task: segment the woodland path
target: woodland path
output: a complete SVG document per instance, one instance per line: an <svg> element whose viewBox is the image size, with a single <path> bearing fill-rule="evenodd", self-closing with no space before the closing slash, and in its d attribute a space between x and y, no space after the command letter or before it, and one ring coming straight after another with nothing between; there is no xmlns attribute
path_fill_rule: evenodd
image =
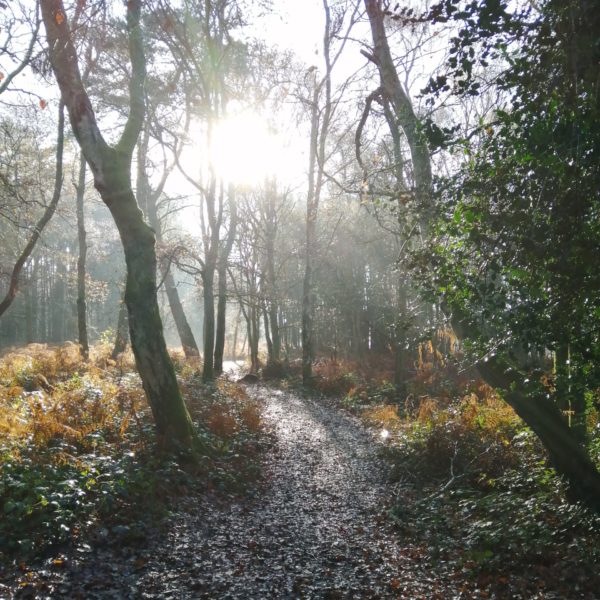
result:
<svg viewBox="0 0 600 600"><path fill-rule="evenodd" d="M393 531L386 517L391 493L376 457L378 441L352 417L325 403L262 386L249 388L249 393L264 403L265 420L274 433L275 442L266 459L265 478L255 496L219 504L209 497L189 505L174 517L166 538L140 551L110 548L95 550L93 559L72 564L69 575L54 587L52 597L85 598L137 598L184 599L191 598L247 599L292 598L448 598L435 593L435 575L422 564L414 548L403 546L401 536Z"/></svg>

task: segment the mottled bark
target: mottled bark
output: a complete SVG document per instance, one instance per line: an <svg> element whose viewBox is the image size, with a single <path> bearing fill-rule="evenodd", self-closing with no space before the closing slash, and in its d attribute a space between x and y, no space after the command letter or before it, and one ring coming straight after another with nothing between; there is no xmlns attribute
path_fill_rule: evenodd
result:
<svg viewBox="0 0 600 600"><path fill-rule="evenodd" d="M560 409L547 395L545 390L534 393L525 390L521 381L516 378L514 374L496 359L491 359L477 367L488 384L502 391L504 399L531 428L548 451L551 463L558 473L564 477L568 484L570 498L575 501L581 501L594 510L600 513L600 474L578 436L568 424Z"/></svg>

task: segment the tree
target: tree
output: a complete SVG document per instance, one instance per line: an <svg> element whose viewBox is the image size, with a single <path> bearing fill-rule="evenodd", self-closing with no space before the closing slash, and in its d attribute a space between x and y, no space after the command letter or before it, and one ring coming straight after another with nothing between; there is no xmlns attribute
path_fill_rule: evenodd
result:
<svg viewBox="0 0 600 600"><path fill-rule="evenodd" d="M501 391L504 398L541 439L557 472L567 479L572 497L600 510L600 475L584 447L581 433L586 394L597 384L599 275L586 258L598 252L600 241L597 220L599 204L598 135L598 50L593 41L600 36L600 21L590 2L548 2L511 13L503 2L474 3L459 12L457 2L434 4L428 16L434 23L455 20L461 32L452 41L446 72L431 80L429 90L434 94L478 95L480 82L474 75L477 67L487 68L491 59L502 65L495 84L510 94L510 104L497 109L494 121L483 122L467 136L448 142L453 128L444 130L431 121L420 126L437 146L459 148L468 157L455 176L439 180L435 196L437 216L427 250L416 255L416 269L434 299L442 292L443 304L458 335L468 341L474 355L479 358L478 369L488 383ZM555 354L554 382L549 384L547 353ZM568 406L571 419L560 411ZM391 16L408 19L406 12Z"/></svg>
<svg viewBox="0 0 600 600"><path fill-rule="evenodd" d="M349 33L355 22L357 6L352 13L346 34L340 36L344 23L344 11L332 14L328 0L323 0L325 23L323 39L323 54L325 71L319 80L316 68L311 67L307 72L310 98L307 102L310 112L310 123L308 181L306 208L305 262L302 296L302 374L304 385L310 384L312 377L312 366L315 351L314 328L313 324L315 304L313 285L313 274L316 249L317 221L322 190L325 180L326 149L327 139L336 105L332 98L332 72L348 38ZM332 42L341 36L342 41L340 46L332 56Z"/></svg>
<svg viewBox="0 0 600 600"><path fill-rule="evenodd" d="M357 158L365 173L365 181L368 177L361 153L361 139L363 130L375 101L380 103L392 140L391 162L394 181L392 198L397 204L394 209L400 223L400 230L395 234L403 238L401 248L407 251L419 224L422 230L426 229L426 215L431 194L432 174L431 160L427 140L408 93L401 82L390 49L384 23L385 11L381 0L364 0L370 25L373 47L371 52L361 51L377 68L381 85L367 97L364 110L356 133L356 144ZM408 359L409 333L412 323L408 302L409 286L409 276L407 268L402 270L397 286L396 301L399 314L393 330L393 341L395 361L395 384L400 396L405 396L405 388L408 375ZM407 178L405 174L405 161L403 156L402 139L406 140L410 156L410 167ZM406 257L406 251L398 259L404 264Z"/></svg>
<svg viewBox="0 0 600 600"><path fill-rule="evenodd" d="M17 294L21 272L26 262L29 258L35 247L43 230L51 219L55 212L60 199L63 180L63 160L64 138L64 106L62 102L59 104L57 143L55 157L56 164L55 171L54 191L51 199L40 218L35 225L27 243L21 252L12 269L8 289L4 297L0 303L0 318L11 305ZM6 185L6 181L2 182Z"/></svg>
<svg viewBox="0 0 600 600"><path fill-rule="evenodd" d="M150 136L149 128L147 124L143 132L142 139L138 146L137 175L137 192L147 215L148 221L155 233L158 244L163 245L163 224L159 214L159 202L169 175L175 164L175 160L170 166L163 164L162 175L157 185L152 189L146 169ZM166 255L159 263L159 269L165 288L170 308L185 356L190 358L199 356L198 346L184 311L172 271L172 263ZM178 147L173 151L178 152Z"/></svg>
<svg viewBox="0 0 600 600"><path fill-rule="evenodd" d="M234 187L230 185L228 190L229 216L229 225L227 235L225 242L221 244L217 268L218 282L218 291L217 314L215 335L214 358L214 368L215 374L221 374L223 371L223 366L226 326L227 292L227 275L229 259L235 239L237 228L237 210Z"/></svg>
<svg viewBox="0 0 600 600"><path fill-rule="evenodd" d="M100 131L90 100L81 80L76 52L62 0L43 0L42 14L47 36L50 61L69 115L73 131L94 177L94 184L113 217L122 241L127 267L125 299L129 315L129 325L132 347L145 392L151 407L159 436L169 446L190 446L193 438L193 426L179 390L174 369L169 357L163 335L156 293L156 271L155 238L151 229L145 224L131 186L131 166L133 153L144 119L144 100L145 60L140 23L141 1L133 0L127 3L127 27L132 70L129 88L130 98L129 114L119 140L113 147L108 144Z"/></svg>
<svg viewBox="0 0 600 600"><path fill-rule="evenodd" d="M193 175L179 163L180 170L190 184L196 188L201 200L200 217L203 256L195 257L200 264L203 295L203 380L211 381L219 369L221 334L221 325L225 317L225 303L219 302L215 313L215 295L226 296L218 291L226 283L218 281L219 271L224 274L229 242L221 240L227 226L233 236L234 224L232 211L227 224L227 206L234 206L227 199L230 191L210 161L211 140L218 122L227 116L228 103L232 98L232 91L242 88L236 80L237 75L245 73L245 45L232 37L231 31L243 23L242 13L236 0L208 0L202 3L184 2L181 9L175 9L167 3L161 3L161 14L165 23L164 39L183 74L188 119L197 118L203 124L209 158L207 169L198 164ZM188 27L189 22L194 22L196 27ZM215 369L215 350L217 359L217 368ZM195 139L196 145L202 140ZM217 347L217 328L219 334Z"/></svg>
<svg viewBox="0 0 600 600"><path fill-rule="evenodd" d="M89 359L89 347L87 323L86 298L86 258L87 254L86 233L84 215L84 203L86 176L86 164L84 154L80 153L78 180L76 187L76 200L78 243L78 247L79 251L77 265L77 309L78 335L79 343L82 355L85 361Z"/></svg>

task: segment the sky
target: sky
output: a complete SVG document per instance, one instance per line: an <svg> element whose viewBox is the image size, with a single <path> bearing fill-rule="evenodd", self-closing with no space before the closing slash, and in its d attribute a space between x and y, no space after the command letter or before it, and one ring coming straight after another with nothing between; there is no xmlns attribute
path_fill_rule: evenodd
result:
<svg viewBox="0 0 600 600"><path fill-rule="evenodd" d="M309 65L315 63L315 53L320 50L323 35L324 17L322 0L273 0L273 10L256 21L255 26L250 28L251 34L279 47L291 50Z"/></svg>

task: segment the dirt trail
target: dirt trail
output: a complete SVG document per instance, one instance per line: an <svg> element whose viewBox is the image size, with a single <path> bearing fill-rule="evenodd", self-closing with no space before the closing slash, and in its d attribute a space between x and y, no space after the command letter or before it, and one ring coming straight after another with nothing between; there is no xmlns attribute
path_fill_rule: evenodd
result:
<svg viewBox="0 0 600 600"><path fill-rule="evenodd" d="M233 505L223 512L211 508L195 523L188 520L178 524L171 537L166 567L179 573L166 584L158 564L154 577L149 572L142 587L162 598L372 598L413 596L403 589L401 571L410 561L411 581L415 576L415 562L405 556L385 521L385 510L389 500L382 474L375 459L376 443L358 422L331 407L276 390L259 388L253 392L265 403L265 418L276 434L277 442L266 467L266 480L261 497L249 505ZM422 586L428 578L424 574L419 578Z"/></svg>
<svg viewBox="0 0 600 600"><path fill-rule="evenodd" d="M73 566L68 577L56 587L52 597L87 598L179 598L258 599L281 598L432 598L432 576L408 548L403 548L398 534L393 532L385 516L391 495L375 456L377 441L353 418L323 403L259 386L249 392L264 403L265 418L277 439L265 466L265 480L254 498L220 507L210 500L202 500L175 517L166 539L158 546L148 548L143 554L107 549L94 552L94 558Z"/></svg>

